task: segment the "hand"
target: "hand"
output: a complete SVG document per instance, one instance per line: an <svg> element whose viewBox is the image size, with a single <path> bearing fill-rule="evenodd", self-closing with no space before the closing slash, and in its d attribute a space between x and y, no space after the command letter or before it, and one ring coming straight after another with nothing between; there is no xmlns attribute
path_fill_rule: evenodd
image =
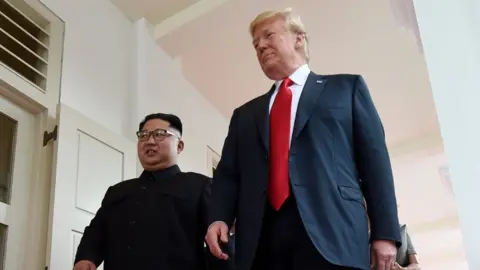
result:
<svg viewBox="0 0 480 270"><path fill-rule="evenodd" d="M77 262L74 266L73 270L96 270L97 268L95 264L93 262L85 260L80 260L82 261Z"/></svg>
<svg viewBox="0 0 480 270"><path fill-rule="evenodd" d="M211 224L208 229L207 233L205 237L205 240L209 248L211 253L216 257L223 260L228 260L228 255L221 250L220 245L220 240L223 244L228 242L228 227L224 222L218 221Z"/></svg>
<svg viewBox="0 0 480 270"><path fill-rule="evenodd" d="M395 262L394 267L393 265L392 270L403 270L406 269L402 267L397 263Z"/></svg>
<svg viewBox="0 0 480 270"><path fill-rule="evenodd" d="M394 266L396 257L397 249L393 241L385 240L374 240L371 245L371 268L378 270L394 270Z"/></svg>

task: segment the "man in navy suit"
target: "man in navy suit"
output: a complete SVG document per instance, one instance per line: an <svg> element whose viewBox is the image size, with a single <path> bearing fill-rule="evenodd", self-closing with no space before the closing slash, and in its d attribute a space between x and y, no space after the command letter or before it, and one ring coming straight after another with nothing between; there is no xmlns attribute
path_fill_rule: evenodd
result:
<svg viewBox="0 0 480 270"><path fill-rule="evenodd" d="M228 259L228 254L221 249L221 242L228 242L228 229L236 217L236 244L235 261L237 270L260 269L264 270L355 269L391 270L394 264L397 247L401 245L393 177L382 124L364 80L360 75L316 75L308 67L308 39L303 25L299 17L293 15L290 8L283 11L268 11L257 16L250 26L250 30L260 66L267 77L275 82L269 92L248 102L234 111L220 161L213 182L209 214L210 227L205 238L212 254L221 259ZM369 237L364 197L368 205L368 212L371 222L371 249L369 245Z"/></svg>

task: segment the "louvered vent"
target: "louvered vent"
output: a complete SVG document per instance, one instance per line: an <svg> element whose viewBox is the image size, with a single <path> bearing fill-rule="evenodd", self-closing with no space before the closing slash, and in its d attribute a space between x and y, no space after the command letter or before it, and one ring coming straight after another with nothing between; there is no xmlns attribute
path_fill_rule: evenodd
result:
<svg viewBox="0 0 480 270"><path fill-rule="evenodd" d="M0 62L44 91L46 91L49 50L50 33L49 28L49 22L25 3L23 0L14 0L12 1L0 0Z"/></svg>

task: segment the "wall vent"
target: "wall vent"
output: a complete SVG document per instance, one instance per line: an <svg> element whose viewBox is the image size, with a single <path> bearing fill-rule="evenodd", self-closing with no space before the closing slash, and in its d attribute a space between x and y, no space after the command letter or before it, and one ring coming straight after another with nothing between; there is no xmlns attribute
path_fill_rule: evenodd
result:
<svg viewBox="0 0 480 270"><path fill-rule="evenodd" d="M50 34L50 22L34 10L23 0L16 0L10 1L4 0L0 0L0 63L27 80L43 91L46 92Z"/></svg>

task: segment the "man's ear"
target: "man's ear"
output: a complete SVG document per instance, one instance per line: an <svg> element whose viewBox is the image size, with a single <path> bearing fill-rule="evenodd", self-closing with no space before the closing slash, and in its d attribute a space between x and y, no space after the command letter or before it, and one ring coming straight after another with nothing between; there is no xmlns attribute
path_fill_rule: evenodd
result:
<svg viewBox="0 0 480 270"><path fill-rule="evenodd" d="M303 47L305 42L306 42L305 38L305 34L300 34L299 32L296 36L296 45L300 47Z"/></svg>
<svg viewBox="0 0 480 270"><path fill-rule="evenodd" d="M179 154L183 151L184 147L184 142L181 140L180 139L177 145L177 153Z"/></svg>

